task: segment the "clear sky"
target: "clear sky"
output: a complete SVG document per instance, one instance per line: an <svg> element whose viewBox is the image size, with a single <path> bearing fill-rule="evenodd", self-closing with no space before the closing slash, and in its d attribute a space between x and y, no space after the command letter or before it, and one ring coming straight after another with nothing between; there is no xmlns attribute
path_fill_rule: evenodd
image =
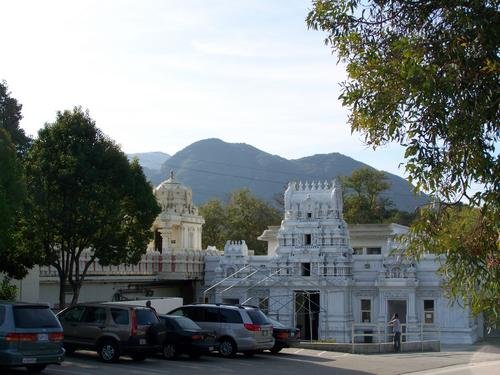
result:
<svg viewBox="0 0 500 375"><path fill-rule="evenodd" d="M307 29L305 19L311 2L307 0L217 0L57 1L0 1L0 22L2 26L0 61L0 80L6 80L12 95L23 104L22 127L33 136L44 123L54 121L56 112L76 106L87 108L99 127L127 152L161 151L172 154L200 139L219 138L227 142L243 142L290 159L321 153L339 152L383 170L402 175L403 150L397 145L373 151L365 146L359 134L351 134L347 121L347 111L338 100L340 83L345 77L344 69L323 42L324 34Z"/></svg>

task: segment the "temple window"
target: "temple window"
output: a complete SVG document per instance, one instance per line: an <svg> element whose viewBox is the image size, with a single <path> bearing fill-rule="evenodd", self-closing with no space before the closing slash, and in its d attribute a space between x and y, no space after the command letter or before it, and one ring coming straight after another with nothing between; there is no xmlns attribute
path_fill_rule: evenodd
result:
<svg viewBox="0 0 500 375"><path fill-rule="evenodd" d="M367 255L380 255L381 253L381 248L379 247L368 247L367 250Z"/></svg>
<svg viewBox="0 0 500 375"><path fill-rule="evenodd" d="M371 300L369 299L362 299L361 302L361 321L364 323L370 323L371 321Z"/></svg>
<svg viewBox="0 0 500 375"><path fill-rule="evenodd" d="M307 213L307 218L312 218L312 213L310 212Z"/></svg>
<svg viewBox="0 0 500 375"><path fill-rule="evenodd" d="M309 263L301 263L301 276L310 276L310 268L311 264Z"/></svg>
<svg viewBox="0 0 500 375"><path fill-rule="evenodd" d="M354 247L353 250L353 254L356 255L362 255L363 253L363 248L361 247Z"/></svg>
<svg viewBox="0 0 500 375"><path fill-rule="evenodd" d="M307 245L311 245L312 241L311 238L311 234L305 234L304 240L304 244Z"/></svg>
<svg viewBox="0 0 500 375"><path fill-rule="evenodd" d="M434 300L424 300L424 323L427 324L433 324L434 322Z"/></svg>

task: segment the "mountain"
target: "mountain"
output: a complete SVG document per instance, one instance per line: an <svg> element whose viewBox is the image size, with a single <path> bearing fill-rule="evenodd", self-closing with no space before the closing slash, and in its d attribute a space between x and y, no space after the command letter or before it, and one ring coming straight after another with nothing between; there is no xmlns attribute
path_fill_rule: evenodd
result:
<svg viewBox="0 0 500 375"><path fill-rule="evenodd" d="M136 157L139 159L139 162L143 168L146 168L152 171L159 171L165 161L169 159L171 156L165 153L161 152L146 152L144 153L137 153L127 154L128 159L130 160Z"/></svg>
<svg viewBox="0 0 500 375"><path fill-rule="evenodd" d="M320 154L298 159L290 160L264 152L252 146L242 143L227 143L217 139L206 139L194 143L180 151L164 162L160 169L151 170L148 166L145 170L146 175L155 186L167 178L172 169L175 173L176 179L192 188L195 203L200 204L211 198L218 198L225 199L232 190L243 188L248 188L257 196L271 202L276 203L276 198L282 194L288 182L292 180L299 181L326 180L330 181L337 176L348 176L356 169L369 166L339 153ZM386 173L392 186L386 195L392 200L399 210L412 211L418 206L427 202L426 196L416 196L412 193L410 184L404 179L391 173Z"/></svg>

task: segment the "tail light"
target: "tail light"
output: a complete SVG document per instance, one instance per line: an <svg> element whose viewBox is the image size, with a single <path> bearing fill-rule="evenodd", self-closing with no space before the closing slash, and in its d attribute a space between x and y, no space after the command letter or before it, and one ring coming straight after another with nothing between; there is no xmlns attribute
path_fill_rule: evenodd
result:
<svg viewBox="0 0 500 375"><path fill-rule="evenodd" d="M283 340L288 338L288 333L286 332L279 332L276 334L276 338L281 339Z"/></svg>
<svg viewBox="0 0 500 375"><path fill-rule="evenodd" d="M203 337L202 335L192 335L191 338L193 341L201 340Z"/></svg>
<svg viewBox="0 0 500 375"><path fill-rule="evenodd" d="M131 333L130 331L131 336L135 336L137 335L138 325L136 311L132 309L131 310Z"/></svg>
<svg viewBox="0 0 500 375"><path fill-rule="evenodd" d="M5 341L10 342L33 342L37 341L37 337L38 337L36 333L17 333L11 332L13 333L8 333L5 337Z"/></svg>
<svg viewBox="0 0 500 375"><path fill-rule="evenodd" d="M64 333L60 332L55 332L57 333L49 333L49 340L52 341L58 342L63 341L64 337Z"/></svg>
<svg viewBox="0 0 500 375"><path fill-rule="evenodd" d="M252 331L259 331L261 330L261 326L259 325L247 323L245 323L244 326L247 330Z"/></svg>

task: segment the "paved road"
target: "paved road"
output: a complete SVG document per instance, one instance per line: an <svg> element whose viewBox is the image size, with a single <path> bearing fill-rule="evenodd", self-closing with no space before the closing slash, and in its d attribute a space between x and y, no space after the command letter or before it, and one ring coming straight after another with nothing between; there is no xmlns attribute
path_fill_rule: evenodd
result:
<svg viewBox="0 0 500 375"><path fill-rule="evenodd" d="M117 364L105 364L100 361L95 353L82 351L68 357L62 366L50 366L44 371L44 375L111 375L140 374L157 375L161 374L182 375L212 374L223 375L329 375L380 374L384 375L401 374L427 375L432 374L479 374L483 375L500 374L500 348L496 346L481 345L446 348L440 353L409 353L374 355L361 355L300 349L286 349L280 355L263 354L250 358L238 356L234 359L224 359L214 355L195 360L182 357L175 361L167 361L158 357L149 359L141 363L136 363L124 357ZM4 373L15 375L26 373L23 369L14 369Z"/></svg>

